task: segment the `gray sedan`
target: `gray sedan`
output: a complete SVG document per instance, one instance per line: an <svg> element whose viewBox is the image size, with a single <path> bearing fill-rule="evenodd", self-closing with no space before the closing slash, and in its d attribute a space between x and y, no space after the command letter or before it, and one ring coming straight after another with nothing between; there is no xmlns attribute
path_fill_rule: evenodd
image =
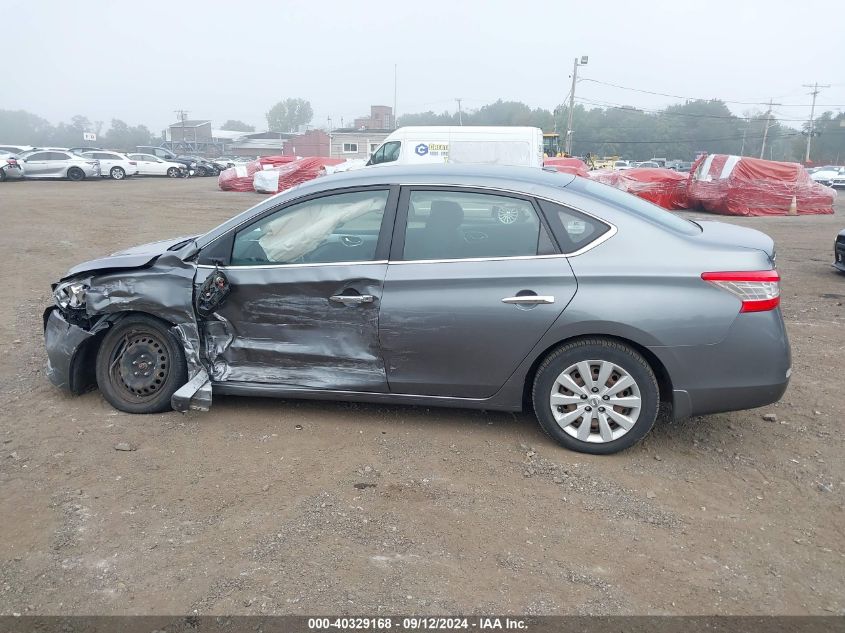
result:
<svg viewBox="0 0 845 633"><path fill-rule="evenodd" d="M791 373L790 349L779 306L779 282L772 239L760 232L719 222L689 222L633 196L586 179L534 169L442 165L367 169L321 178L272 197L205 234L143 245L74 267L54 287L55 304L44 315L49 377L55 384L78 393L96 384L113 407L133 413L209 408L212 393L399 403L517 411L530 406L546 433L565 447L589 453L614 453L645 437L663 407L677 418L766 405L782 397ZM498 222L496 210L513 209L513 223Z"/></svg>
<svg viewBox="0 0 845 633"><path fill-rule="evenodd" d="M69 151L35 149L21 154L17 157L22 168L24 177L28 179L45 179L56 178L77 181L100 176L100 166L98 161L90 158L85 158L74 154Z"/></svg>

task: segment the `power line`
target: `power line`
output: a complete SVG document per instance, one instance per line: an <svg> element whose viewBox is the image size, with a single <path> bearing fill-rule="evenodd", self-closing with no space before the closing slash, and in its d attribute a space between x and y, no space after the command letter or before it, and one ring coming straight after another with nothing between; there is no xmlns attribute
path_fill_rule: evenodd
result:
<svg viewBox="0 0 845 633"><path fill-rule="evenodd" d="M579 141L583 143L628 144L660 144L683 143L703 143L736 140L740 140L743 136L732 136L728 137L705 139L667 139L651 141L630 141L612 140L592 139ZM802 135L799 132L769 137L773 139L789 138ZM746 140L758 139L762 139L762 136L750 136Z"/></svg>
<svg viewBox="0 0 845 633"><path fill-rule="evenodd" d="M654 95L694 101L720 101L724 103L728 103L740 105L766 105L767 101L740 101L715 98L690 97L635 88L589 78L581 78L580 81L585 81L631 91ZM819 104L819 107L845 107L845 104ZM801 104L779 104L786 107L806 107L806 103Z"/></svg>
<svg viewBox="0 0 845 633"><path fill-rule="evenodd" d="M638 108L633 106L579 97L577 100L583 103L631 112L636 112L692 118L700 118L749 121L762 120L763 114L751 117L745 117L734 115L719 115L701 114L678 112L672 112L665 109L658 110L645 108ZM775 121L794 122L803 122L807 119L801 118L774 118Z"/></svg>

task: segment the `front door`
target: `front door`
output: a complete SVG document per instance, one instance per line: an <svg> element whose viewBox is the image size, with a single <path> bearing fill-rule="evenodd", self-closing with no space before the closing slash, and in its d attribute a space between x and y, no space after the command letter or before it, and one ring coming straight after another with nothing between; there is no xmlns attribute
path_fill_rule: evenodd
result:
<svg viewBox="0 0 845 633"><path fill-rule="evenodd" d="M213 381L262 383L309 388L378 392L387 392L386 374L378 342L378 318L398 189L383 187L324 194L271 211L236 232L228 264L220 268L229 279L230 295L216 312L223 319L206 322L206 354L214 361ZM212 268L202 266L196 282L201 284Z"/></svg>
<svg viewBox="0 0 845 633"><path fill-rule="evenodd" d="M549 230L533 200L505 193L453 188L403 188L380 314L380 339L391 393L477 398L494 396L566 307L576 290L576 281L568 262L551 238Z"/></svg>

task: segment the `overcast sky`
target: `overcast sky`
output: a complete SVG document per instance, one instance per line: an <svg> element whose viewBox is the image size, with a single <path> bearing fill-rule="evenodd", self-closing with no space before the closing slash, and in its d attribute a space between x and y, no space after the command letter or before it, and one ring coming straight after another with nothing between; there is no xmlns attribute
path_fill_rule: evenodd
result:
<svg viewBox="0 0 845 633"><path fill-rule="evenodd" d="M835 84L820 93L818 104L838 104L833 111L845 110L845 24L832 13L826 20L819 4L808 16L801 15L811 5L779 0L746 0L691 2L684 0L475 1L471 0L382 1L240 2L233 0L68 2L64 0L6 1L2 9L4 62L0 84L0 109L25 109L56 123L81 113L93 121L120 118L131 124L145 123L156 133L175 120L174 109L188 109L190 118L211 119L215 126L232 117L264 129L264 114L278 99L303 96L311 101L315 114L312 124L323 127L330 115L335 126L368 113L370 104L394 104L394 64L398 65L398 112L457 110L456 97L462 97L464 109L472 109L500 98L552 109L567 97L573 57L588 54L590 63L578 73L586 78L659 93L759 103L775 97L777 115L791 120L808 117L810 98L804 83ZM604 103L658 108L679 100L582 81L575 96ZM738 114L754 105L728 104Z"/></svg>

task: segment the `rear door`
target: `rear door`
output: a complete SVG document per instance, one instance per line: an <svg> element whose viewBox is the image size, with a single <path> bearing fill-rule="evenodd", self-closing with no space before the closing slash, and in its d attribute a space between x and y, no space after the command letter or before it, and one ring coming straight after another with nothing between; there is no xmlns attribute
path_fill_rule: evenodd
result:
<svg viewBox="0 0 845 633"><path fill-rule="evenodd" d="M386 374L378 343L378 318L398 190L385 186L319 194L270 211L221 240L231 240L231 247L223 243L223 249L232 252L222 269L229 281L231 294L216 312L224 321L208 325L207 347L218 350L211 353L216 369L213 378L217 381L262 383L308 388L378 392L387 392ZM202 254L196 283L200 284L213 269L208 254ZM220 252L221 245L210 244L207 250Z"/></svg>
<svg viewBox="0 0 845 633"><path fill-rule="evenodd" d="M496 393L569 303L577 288L571 267L551 237L549 228L532 199L508 193L448 187L409 187L402 190L379 320L379 333L391 393L478 398L487 398Z"/></svg>

